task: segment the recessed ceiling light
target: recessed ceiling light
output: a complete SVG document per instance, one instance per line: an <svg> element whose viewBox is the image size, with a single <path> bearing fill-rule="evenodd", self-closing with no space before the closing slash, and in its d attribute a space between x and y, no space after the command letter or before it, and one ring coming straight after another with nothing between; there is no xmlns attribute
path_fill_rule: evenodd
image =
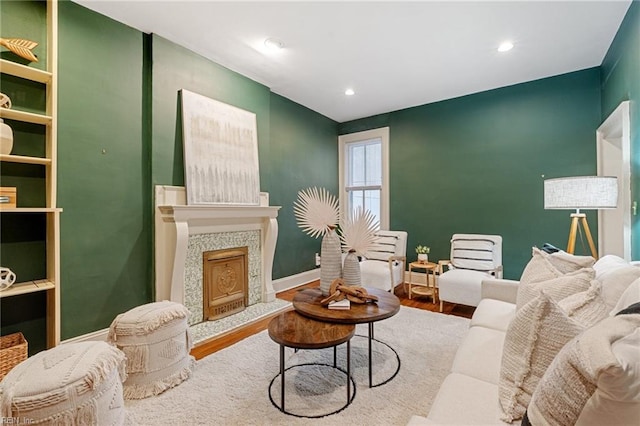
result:
<svg viewBox="0 0 640 426"><path fill-rule="evenodd" d="M505 41L499 45L498 50L500 52L506 52L510 50L514 47L513 43L509 41Z"/></svg>
<svg viewBox="0 0 640 426"><path fill-rule="evenodd" d="M272 52L278 51L282 49L284 45L281 41L274 38L269 38L264 41L264 46L270 51L274 51Z"/></svg>
<svg viewBox="0 0 640 426"><path fill-rule="evenodd" d="M345 93L346 96L352 96L356 93L355 92L353 89L349 88L347 89L346 89L344 93Z"/></svg>

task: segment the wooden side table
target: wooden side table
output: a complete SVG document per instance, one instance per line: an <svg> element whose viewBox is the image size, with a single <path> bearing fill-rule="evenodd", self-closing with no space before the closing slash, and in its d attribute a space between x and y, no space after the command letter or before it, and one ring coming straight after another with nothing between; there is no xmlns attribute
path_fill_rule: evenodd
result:
<svg viewBox="0 0 640 426"><path fill-rule="evenodd" d="M436 279L435 275L438 264L431 262L424 262L416 261L409 264L409 299L411 299L413 294L421 296L431 296L434 304L436 303ZM426 274L426 285L414 285L412 281L412 273L413 269L424 269ZM430 285L430 275L432 278L432 285Z"/></svg>

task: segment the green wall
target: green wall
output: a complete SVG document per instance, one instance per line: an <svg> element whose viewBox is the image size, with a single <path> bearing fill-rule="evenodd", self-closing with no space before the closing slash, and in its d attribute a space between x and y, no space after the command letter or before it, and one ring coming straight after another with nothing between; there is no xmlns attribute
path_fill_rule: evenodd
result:
<svg viewBox="0 0 640 426"><path fill-rule="evenodd" d="M595 173L595 130L600 122L599 67L582 71L480 93L341 124L338 133L344 134L382 126L390 126L390 229L409 231L408 256L413 260L415 245L424 244L432 246L431 259L445 259L449 257L450 238L453 233L482 233L503 235L504 276L508 278L518 278L530 256L531 247L548 242L562 247L566 245L570 217L566 211L544 211L543 206L543 178L589 174Z"/></svg>
<svg viewBox="0 0 640 426"><path fill-rule="evenodd" d="M150 213L150 176L148 164L148 136L143 125L143 35L138 31L70 2L59 3L59 70L58 161L58 206L64 208L61 217L61 297L62 339L107 327L116 315L132 307L151 301L151 236L153 222Z"/></svg>
<svg viewBox="0 0 640 426"><path fill-rule="evenodd" d="M312 186L323 187L338 196L338 154L336 133L337 123L281 96L272 93L271 98L271 154L269 160L273 182L270 193L271 204L282 206L278 217L279 233L274 262L274 279L310 270L315 268L315 254L320 252L320 241L307 236L298 228L293 211L293 204L296 200L298 191Z"/></svg>
<svg viewBox="0 0 640 426"><path fill-rule="evenodd" d="M601 66L602 72L602 120L604 121L622 101L630 100L632 181L631 183L632 199L637 201L640 197L640 60L640 1L635 0L631 5ZM640 227L637 217L633 217L632 232L632 259L640 259Z"/></svg>

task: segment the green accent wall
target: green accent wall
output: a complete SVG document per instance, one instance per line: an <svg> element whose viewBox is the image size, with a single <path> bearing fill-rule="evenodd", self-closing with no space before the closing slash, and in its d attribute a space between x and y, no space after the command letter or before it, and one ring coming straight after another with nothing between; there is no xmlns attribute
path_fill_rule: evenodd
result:
<svg viewBox="0 0 640 426"><path fill-rule="evenodd" d="M278 217L279 233L274 262L274 278L279 278L310 270L315 268L315 253L319 253L321 241L304 234L297 225L293 210L293 204L297 198L298 191L311 187L323 187L338 196L338 170L337 123L330 119L276 94L272 94L270 99L271 115L271 150L269 160L273 185L270 190L270 204L282 206Z"/></svg>
<svg viewBox="0 0 640 426"><path fill-rule="evenodd" d="M151 300L152 288L151 238L153 222L150 212L149 138L143 124L143 88L145 80L143 61L143 33L73 3L65 1L59 3L59 70L58 161L58 206L64 209L61 215L61 334L64 339L107 327L117 314Z"/></svg>
<svg viewBox="0 0 640 426"><path fill-rule="evenodd" d="M545 241L561 247L566 246L569 227L569 212L543 210L543 179L596 173L595 130L600 122L599 67L586 70L398 111L341 124L338 133L345 134L383 126L390 126L390 229L408 231L408 259L415 259L414 247L419 244L432 246L430 259L449 259L450 238L455 233L502 234L504 274L506 278L518 279L530 255L532 246L541 246Z"/></svg>
<svg viewBox="0 0 640 426"><path fill-rule="evenodd" d="M628 100L630 101L632 182L631 181L632 200L640 200L640 67L640 1L634 0L631 5L604 59L601 67L602 103L602 122L610 115L621 102ZM640 228L636 215L632 219L632 259L640 259Z"/></svg>

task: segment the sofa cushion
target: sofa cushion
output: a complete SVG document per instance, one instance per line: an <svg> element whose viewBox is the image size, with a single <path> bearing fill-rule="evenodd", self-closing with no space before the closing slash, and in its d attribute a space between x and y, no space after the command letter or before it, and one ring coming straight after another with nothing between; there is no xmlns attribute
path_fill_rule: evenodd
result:
<svg viewBox="0 0 640 426"><path fill-rule="evenodd" d="M428 420L434 424L468 425L472 424L485 425L506 424L499 421L500 411L497 403L498 389L496 385L461 374L451 373L446 377L439 390L428 416Z"/></svg>
<svg viewBox="0 0 640 426"><path fill-rule="evenodd" d="M530 301L534 299L543 291L553 300L559 301L571 295L588 289L595 275L593 268L584 268L579 270L555 277L547 280L532 282L521 281L516 302L516 309L520 309Z"/></svg>
<svg viewBox="0 0 640 426"><path fill-rule="evenodd" d="M481 300L473 315L470 324L471 327L477 326L484 327L500 331L505 332L515 315L515 304L493 299L485 299L487 298Z"/></svg>
<svg viewBox="0 0 640 426"><path fill-rule="evenodd" d="M631 285L630 284L621 296L616 305L610 313L611 316L615 315L626 307L636 303L640 302L640 279L636 279Z"/></svg>
<svg viewBox="0 0 640 426"><path fill-rule="evenodd" d="M561 309L571 318L587 328L592 326L608 316L609 309L602 295L602 287L599 281L593 280L590 287L586 290L569 296L558 303Z"/></svg>
<svg viewBox="0 0 640 426"><path fill-rule="evenodd" d="M554 358L564 344L580 333L584 327L568 317L555 301L543 291L539 296L528 303L517 312L506 333L500 373L499 388L499 400L502 411L501 420L509 422L523 417L532 395L539 381Z"/></svg>
<svg viewBox="0 0 640 426"><path fill-rule="evenodd" d="M505 336L505 332L483 327L470 327L467 335L457 350L451 369L452 372L462 374L497 385L500 377L501 360Z"/></svg>
<svg viewBox="0 0 640 426"><path fill-rule="evenodd" d="M640 313L632 313L608 318L586 330L577 338L565 345L539 383L527 412L528 418L534 425L544 424L557 425L561 424L596 425L613 424L626 425L637 424L640 417L640 357L637 352L640 345Z"/></svg>

